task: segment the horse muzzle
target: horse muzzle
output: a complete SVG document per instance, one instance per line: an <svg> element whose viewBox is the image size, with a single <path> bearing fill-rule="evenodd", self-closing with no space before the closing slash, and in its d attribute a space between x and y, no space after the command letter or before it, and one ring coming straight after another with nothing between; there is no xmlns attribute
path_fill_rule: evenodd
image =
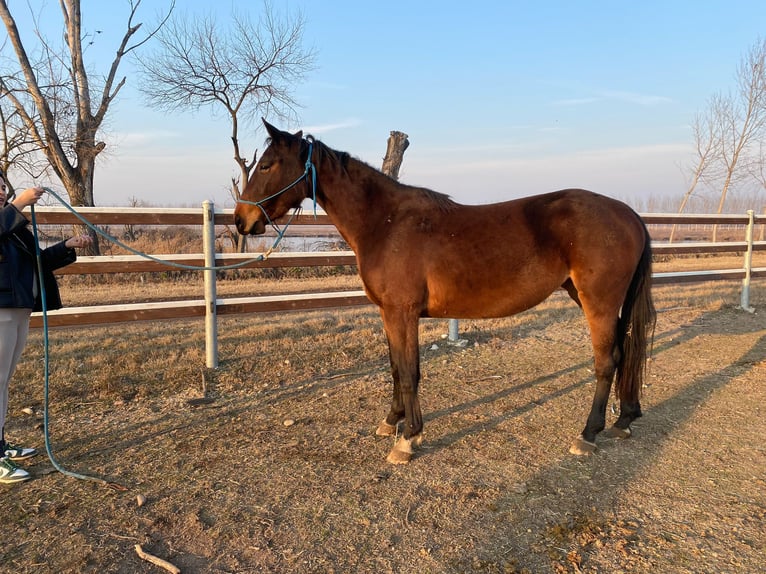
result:
<svg viewBox="0 0 766 574"><path fill-rule="evenodd" d="M234 218L235 225L239 233L243 235L260 235L265 233L266 229L265 222L260 217L251 222L249 222L239 214L235 213Z"/></svg>

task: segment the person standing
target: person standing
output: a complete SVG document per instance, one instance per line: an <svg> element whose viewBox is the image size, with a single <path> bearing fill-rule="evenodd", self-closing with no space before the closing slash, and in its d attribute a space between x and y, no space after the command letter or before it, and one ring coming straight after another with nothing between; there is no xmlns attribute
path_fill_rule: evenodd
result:
<svg viewBox="0 0 766 574"><path fill-rule="evenodd" d="M20 192L9 203L5 174L0 170L0 483L21 482L32 478L27 471L17 466L16 462L28 459L38 454L36 449L18 446L6 441L5 426L8 408L9 383L26 344L31 313L42 309L39 285L37 258L33 233L29 228L29 221L21 212L27 207L36 204L44 192L41 187L28 188ZM85 247L91 243L91 237L82 234L57 243L41 251L42 277L48 309L59 309L62 305L53 271L74 262L77 256L74 248Z"/></svg>

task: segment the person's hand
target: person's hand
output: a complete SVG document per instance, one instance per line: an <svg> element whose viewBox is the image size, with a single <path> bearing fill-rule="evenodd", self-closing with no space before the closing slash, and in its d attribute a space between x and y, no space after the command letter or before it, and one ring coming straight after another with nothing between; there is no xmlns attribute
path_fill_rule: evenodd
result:
<svg viewBox="0 0 766 574"><path fill-rule="evenodd" d="M86 234L82 234L84 235L75 236L65 241L65 246L69 248L80 248L88 246L92 244L92 238Z"/></svg>
<svg viewBox="0 0 766 574"><path fill-rule="evenodd" d="M36 187L32 188L28 188L16 194L16 196L12 202L19 210L23 210L25 207L36 204L44 192L44 189L40 187Z"/></svg>

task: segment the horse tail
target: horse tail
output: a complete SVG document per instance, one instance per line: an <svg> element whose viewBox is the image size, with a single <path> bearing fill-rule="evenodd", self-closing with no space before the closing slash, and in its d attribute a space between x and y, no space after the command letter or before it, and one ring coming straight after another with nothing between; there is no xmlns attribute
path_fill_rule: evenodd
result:
<svg viewBox="0 0 766 574"><path fill-rule="evenodd" d="M651 291L651 278L652 258L651 241L646 225L642 222L645 238L644 249L631 281L622 309L617 328L617 348L619 352L615 388L618 399L634 404L638 403L645 378L648 342L653 340L656 321L656 312Z"/></svg>

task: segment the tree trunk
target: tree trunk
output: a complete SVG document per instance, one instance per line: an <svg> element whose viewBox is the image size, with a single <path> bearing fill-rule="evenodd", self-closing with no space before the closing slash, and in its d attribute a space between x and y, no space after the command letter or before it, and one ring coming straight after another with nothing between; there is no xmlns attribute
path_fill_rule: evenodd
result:
<svg viewBox="0 0 766 574"><path fill-rule="evenodd" d="M231 232L233 241L235 245L236 252L241 254L247 252L247 235L239 234L235 227ZM236 201L240 200L241 194L237 181L232 178L232 195ZM247 177L247 172L245 167L241 165L243 176Z"/></svg>
<svg viewBox="0 0 766 574"><path fill-rule="evenodd" d="M98 83L101 100L92 100L87 66L83 56L83 35L81 25L81 0L59 0L64 23L64 46L58 54L43 39L39 29L35 30L44 51L42 65L33 65L20 36L16 22L9 10L7 0L0 0L0 17L8 33L8 44L13 47L26 87L19 86L18 92L27 94L34 106L34 111L27 108L25 98L19 98L3 85L3 96L8 98L31 135L33 143L45 156L69 195L72 207L94 206L94 174L96 157L104 150L106 143L98 141L97 135L110 106L125 83L126 78L118 79L117 74L122 58L146 42L132 39L142 25L133 23L140 1L131 1L127 29L123 36L107 74L101 76ZM99 248L95 231L87 230L95 242L86 250L89 255L99 255ZM67 114L61 111L58 104L63 102L62 96L67 103ZM58 71L66 72L64 80L57 78ZM75 232L85 233L80 225ZM158 26L164 25L167 17Z"/></svg>
<svg viewBox="0 0 766 574"><path fill-rule="evenodd" d="M396 131L391 131L387 144L387 150L383 162L381 172L398 181L399 172L403 159L404 153L409 146L408 135L402 132Z"/></svg>
<svg viewBox="0 0 766 574"><path fill-rule="evenodd" d="M731 183L732 178L733 168L730 168L727 173L727 175L723 185L719 203L717 210L717 214L722 214L724 209L726 197ZM712 232L712 243L717 241L718 224L714 224ZM736 165L736 159L732 165L732 166Z"/></svg>
<svg viewBox="0 0 766 574"><path fill-rule="evenodd" d="M703 166L701 163L695 172L692 182L683 197L678 210L678 215L684 212L685 208L699 181ZM668 242L673 243L678 224L673 223Z"/></svg>
<svg viewBox="0 0 766 574"><path fill-rule="evenodd" d="M55 172L66 185L72 207L94 206L94 197L93 190L94 184L95 156L72 168L68 166L53 166ZM92 229L84 225L76 224L73 228L73 235L89 234L92 240L92 244L80 252L85 255L94 256L101 255L99 241L99 235ZM68 178L62 177L62 173L68 173Z"/></svg>

